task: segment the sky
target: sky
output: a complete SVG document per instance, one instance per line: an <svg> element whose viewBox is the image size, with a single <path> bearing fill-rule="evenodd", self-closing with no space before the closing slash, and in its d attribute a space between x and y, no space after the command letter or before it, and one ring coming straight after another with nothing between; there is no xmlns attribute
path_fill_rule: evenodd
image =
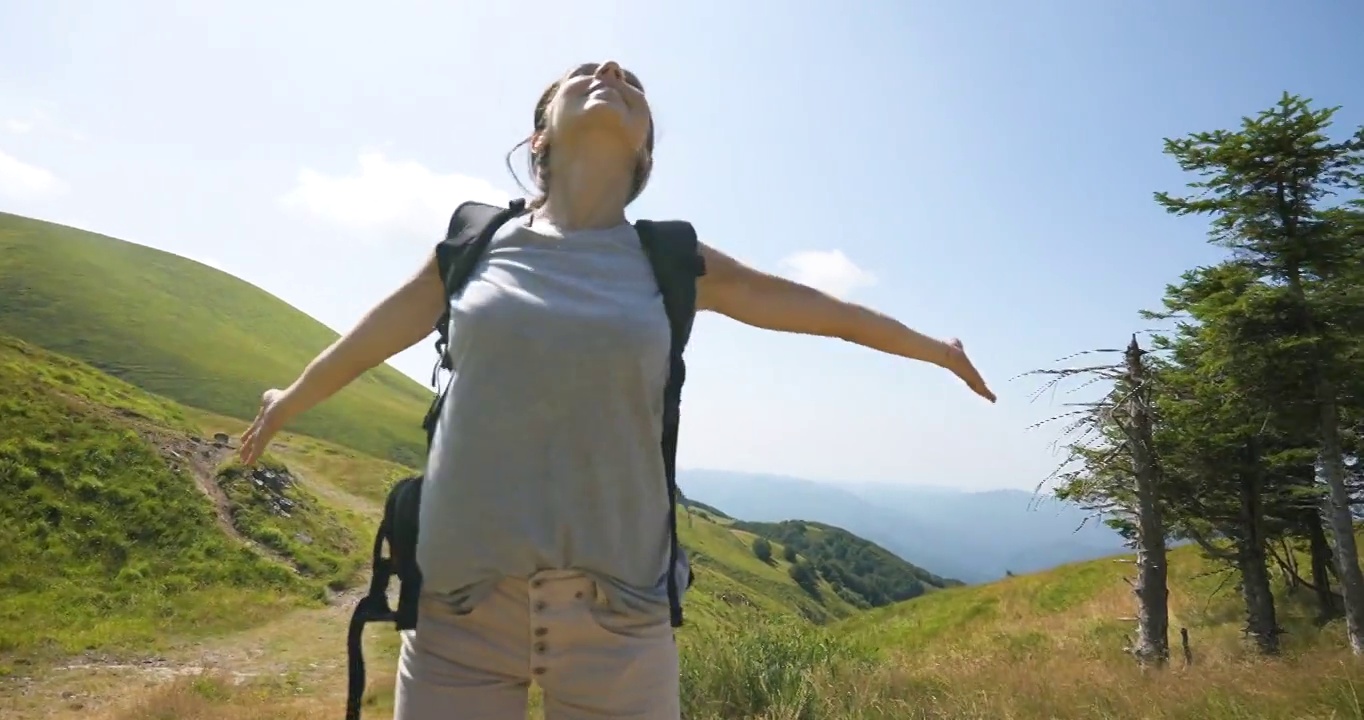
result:
<svg viewBox="0 0 1364 720"><path fill-rule="evenodd" d="M832 480L980 488L1034 488L1056 465L1060 425L1029 426L1065 411L1069 395L1031 399L1040 381L1020 375L1086 349L1119 347L1149 326L1136 311L1157 307L1164 287L1186 269L1221 257L1205 240L1206 222L1169 216L1151 199L1155 190L1181 191L1188 179L1162 151L1162 138L1225 127L1272 105L1285 90L1337 106L1340 132L1364 123L1364 4L1350 0L1290 4L1266 0L1120 3L1113 0L947 1L544 2L225 2L0 0L0 209L88 229L184 255L245 278L341 332L421 266L455 206L466 199L503 200L521 194L504 157L530 131L533 103L546 85L576 63L615 59L642 77L655 114L658 138L652 184L628 211L632 218L689 219L703 240L760 269L785 275L890 314L926 334L959 338L1000 399L989 405L945 371L834 340L756 330L719 316L700 316L688 351L679 465ZM393 358L395 367L426 384L435 352L425 341Z"/></svg>

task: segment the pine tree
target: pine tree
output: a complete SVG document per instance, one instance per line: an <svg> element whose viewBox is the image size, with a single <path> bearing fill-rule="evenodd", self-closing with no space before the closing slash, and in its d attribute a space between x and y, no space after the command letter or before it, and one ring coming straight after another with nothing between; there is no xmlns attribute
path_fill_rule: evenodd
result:
<svg viewBox="0 0 1364 720"><path fill-rule="evenodd" d="M1232 251L1232 263L1261 286L1283 292L1283 328L1271 341L1281 350L1301 350L1304 367L1280 368L1284 375L1299 371L1311 389L1300 397L1277 397L1273 413L1299 418L1314 431L1315 461L1327 490L1319 505L1331 529L1350 645L1356 655L1364 654L1364 576L1359 567L1350 502L1346 448L1353 397L1344 391L1359 363L1355 359L1358 342L1345 329L1359 326L1359 305L1346 280L1357 276L1361 254L1358 214L1334 201L1336 196L1358 190L1364 180L1364 127L1343 141L1332 141L1326 134L1337 108L1313 109L1309 100L1285 93L1275 107L1243 120L1239 129L1197 133L1165 142L1165 150L1186 171L1202 177L1188 185L1198 193L1187 198L1156 192L1156 201L1175 215L1211 215L1210 241ZM1254 350L1243 343L1238 349Z"/></svg>

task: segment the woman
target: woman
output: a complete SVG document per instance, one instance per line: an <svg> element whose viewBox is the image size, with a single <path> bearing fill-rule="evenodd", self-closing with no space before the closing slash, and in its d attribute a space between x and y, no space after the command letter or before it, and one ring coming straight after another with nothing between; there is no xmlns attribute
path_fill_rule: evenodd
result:
<svg viewBox="0 0 1364 720"><path fill-rule="evenodd" d="M624 719L679 719L678 659L660 578L667 561L667 528L656 511L667 503L659 441L662 388L667 374L669 331L653 275L624 209L644 188L652 166L653 132L649 106L639 80L612 62L579 66L550 86L537 104L530 146L534 179L542 195L529 203L530 212L504 224L465 290L449 302L452 358L459 367L434 435L426 475L417 557L423 573L420 625L403 637L396 691L396 719L523 719L530 680L542 686L546 720ZM935 341L871 310L750 268L703 244L700 250L707 272L697 280L697 306L760 328L833 337L948 369L986 400L996 400L957 341ZM353 330L319 355L288 389L266 391L260 412L242 439L241 460L254 463L277 430L369 369L425 338L447 303L434 252L419 272L369 312Z"/></svg>

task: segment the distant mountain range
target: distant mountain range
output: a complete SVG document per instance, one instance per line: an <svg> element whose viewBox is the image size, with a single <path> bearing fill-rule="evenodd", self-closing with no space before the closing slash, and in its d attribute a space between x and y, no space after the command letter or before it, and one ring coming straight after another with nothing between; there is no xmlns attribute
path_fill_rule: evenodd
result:
<svg viewBox="0 0 1364 720"><path fill-rule="evenodd" d="M941 576L979 584L1008 574L1033 572L1063 564L1127 552L1122 538L1115 531L1092 519L1080 527L1088 512L1076 506L1023 490L960 491L944 488L875 483L832 483L783 476L700 469L679 470L679 485L686 497L718 508L729 515L753 521L811 520L837 526L879 544L909 562Z"/></svg>

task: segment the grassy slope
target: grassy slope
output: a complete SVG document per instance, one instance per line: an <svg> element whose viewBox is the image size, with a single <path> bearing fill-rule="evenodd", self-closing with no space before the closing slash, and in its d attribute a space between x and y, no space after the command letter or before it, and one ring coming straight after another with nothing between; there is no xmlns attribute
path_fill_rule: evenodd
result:
<svg viewBox="0 0 1364 720"><path fill-rule="evenodd" d="M876 648L885 682L911 688L929 698L923 717L996 717L1311 718L1364 717L1364 698L1355 690L1364 679L1364 667L1347 658L1342 621L1316 627L1311 591L1276 585L1277 617L1285 630L1283 658L1269 661L1256 655L1241 636L1245 611L1232 574L1204 557L1196 547L1181 547L1170 553L1171 673L1143 675L1122 649L1135 633L1135 600L1125 579L1134 576L1133 558L1113 558L1072 564L1038 574L1018 576L986 585L950 589L848 618L833 629L853 642ZM1183 668L1179 628L1188 628L1194 665Z"/></svg>
<svg viewBox="0 0 1364 720"><path fill-rule="evenodd" d="M128 382L187 405L234 417L253 417L264 388L289 383L309 360L338 336L331 330L275 297L235 277L172 254L51 223L0 213L0 332L92 364ZM363 376L328 402L297 420L294 430L412 465L419 459L424 443L419 424L431 397L427 389L386 365Z"/></svg>
<svg viewBox="0 0 1364 720"><path fill-rule="evenodd" d="M199 439L240 428L240 421L185 408L78 362L0 334L0 527L0 668L0 678L13 661L29 662L88 650L106 654L138 654L191 638L205 638L262 625L302 607L321 607L329 592L365 581L371 537L378 518L377 503L324 479L328 471L359 485L364 477L380 486L402 468L318 440L284 433L272 445L268 464L285 467L296 480L278 495L241 480L230 450ZM274 511L279 496L293 502L287 515Z"/></svg>
<svg viewBox="0 0 1364 720"><path fill-rule="evenodd" d="M853 633L866 632L900 649L930 648L950 643L963 647L983 645L997 649L1012 648L1027 656L1043 636L1059 641L1072 641L1078 636L1090 641L1120 640L1134 629L1135 600L1123 577L1131 578L1136 571L1129 556L1071 564L1038 574L1022 575L979 586L955 588L885 608L876 609L840 624L841 629ZM1240 596L1234 588L1235 578L1220 565L1205 558L1195 546L1184 546L1171 551L1169 575L1172 628L1188 627L1195 650L1230 652L1240 641L1227 645L1223 641L1238 638L1244 619ZM1281 587L1278 597L1280 622L1290 633L1285 639L1289 648L1313 647L1328 639L1313 626L1310 594L1303 592L1288 593Z"/></svg>
<svg viewBox="0 0 1364 720"><path fill-rule="evenodd" d="M232 540L216 527L214 510L185 468L173 469L135 427L158 427L169 435L187 436L195 430L179 408L82 365L0 336L0 525L0 657L45 652L67 653L92 648L111 650L153 643L164 634L198 626L209 633L273 611L319 589Z"/></svg>
<svg viewBox="0 0 1364 720"><path fill-rule="evenodd" d="M253 469L230 459L220 467L214 479L231 507L231 523L240 534L281 556L287 557L302 575L324 583L331 591L348 588L358 576L365 558L361 548L369 547L357 530L368 525L356 511L341 512L327 505L312 491L298 482L285 464L267 454ZM290 479L278 488L260 481L259 475L263 472L269 477Z"/></svg>

